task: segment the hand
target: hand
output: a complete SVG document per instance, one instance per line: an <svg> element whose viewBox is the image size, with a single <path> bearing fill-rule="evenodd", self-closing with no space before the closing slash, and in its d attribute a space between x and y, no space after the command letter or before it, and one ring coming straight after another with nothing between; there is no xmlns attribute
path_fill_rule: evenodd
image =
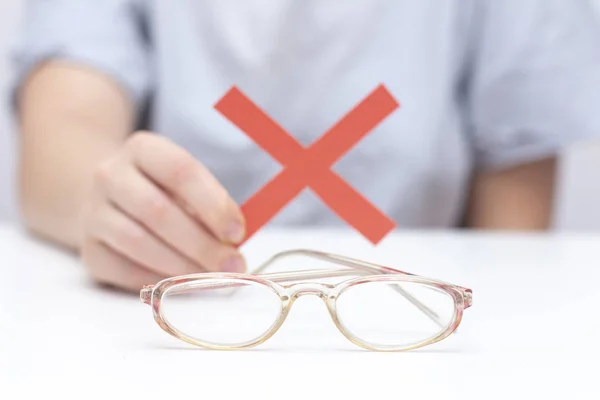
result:
<svg viewBox="0 0 600 400"><path fill-rule="evenodd" d="M96 281L136 292L145 284L153 284L166 277L177 275L210 271L241 272L245 270L244 260L233 245L244 239L244 222L242 212L225 190L207 169L187 152L165 138L147 133L137 133L128 140L119 152L96 169L90 197L83 208L81 225L83 229L80 249L83 262Z"/></svg>

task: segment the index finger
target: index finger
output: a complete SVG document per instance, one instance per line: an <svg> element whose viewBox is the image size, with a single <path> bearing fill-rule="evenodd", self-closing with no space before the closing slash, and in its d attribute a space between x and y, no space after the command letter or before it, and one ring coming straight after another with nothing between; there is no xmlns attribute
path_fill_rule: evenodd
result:
<svg viewBox="0 0 600 400"><path fill-rule="evenodd" d="M165 190L179 202L184 204L185 211L195 215L216 238L224 242L239 243L243 239L245 232L244 218L241 210L226 190L209 171L209 170L184 149L167 139L156 135L139 133L130 140L130 155L135 166L150 179Z"/></svg>

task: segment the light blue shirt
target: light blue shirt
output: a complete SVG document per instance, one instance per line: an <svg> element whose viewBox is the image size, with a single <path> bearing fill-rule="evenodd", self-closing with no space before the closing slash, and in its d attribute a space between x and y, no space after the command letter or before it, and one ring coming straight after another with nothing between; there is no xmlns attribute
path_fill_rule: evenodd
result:
<svg viewBox="0 0 600 400"><path fill-rule="evenodd" d="M308 146L381 82L402 105L332 168L401 227L447 227L459 225L472 172L503 168L557 154L571 143L600 136L600 26L591 4L585 0L211 0L28 0L22 39L16 48L17 85L39 61L52 57L72 60L115 78L141 111L150 98L151 116L149 128L176 141L203 162L241 204L281 169L277 163L213 108L215 103L235 84L302 143ZM277 224L339 224L343 223L308 189L272 221Z"/></svg>

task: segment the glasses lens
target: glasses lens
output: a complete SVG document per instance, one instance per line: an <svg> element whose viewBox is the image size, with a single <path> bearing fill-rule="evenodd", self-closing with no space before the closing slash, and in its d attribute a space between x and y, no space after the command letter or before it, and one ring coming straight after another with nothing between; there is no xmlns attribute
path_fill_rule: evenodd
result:
<svg viewBox="0 0 600 400"><path fill-rule="evenodd" d="M448 293L433 286L410 282L390 281L380 282L367 282L351 286L341 292L336 302L338 318L347 331L361 341L375 347L401 348L423 343L437 336L451 325L455 317L455 305L452 296ZM431 317L417 306L416 302L427 308Z"/></svg>
<svg viewBox="0 0 600 400"><path fill-rule="evenodd" d="M201 342L214 345L233 346L242 346L258 339L268 332L277 321L281 314L282 307L279 295L268 286L251 281L233 279L227 280L215 280L208 279L174 286L166 290L163 296L161 306L161 314L170 326L189 338Z"/></svg>

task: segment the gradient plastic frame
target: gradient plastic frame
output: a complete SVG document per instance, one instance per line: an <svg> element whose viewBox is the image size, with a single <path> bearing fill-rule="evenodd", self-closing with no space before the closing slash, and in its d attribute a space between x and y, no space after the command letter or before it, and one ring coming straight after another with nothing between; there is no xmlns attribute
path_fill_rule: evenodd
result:
<svg viewBox="0 0 600 400"><path fill-rule="evenodd" d="M461 322L464 310L472 306L472 290L467 288L433 279L339 255L303 249L280 252L273 256L255 270L253 274L235 273L202 273L179 276L165 279L154 285L145 285L140 292L140 298L144 304L151 305L156 323L165 331L176 338L196 346L217 350L235 350L251 348L262 344L275 334L284 322L295 300L303 295L317 295L325 302L331 317L338 330L351 342L365 349L373 351L406 351L426 346L441 341L456 331ZM212 280L211 288L229 287L246 282L262 284L276 293L281 301L281 312L279 317L263 335L253 340L235 345L223 345L197 340L180 331L169 323L163 316L161 306L163 295L168 291L180 291L195 290L194 286L206 281ZM347 288L368 282L390 282L390 286L441 327L439 334L420 342L402 346L378 345L361 340L345 328L336 313L336 300ZM450 323L442 323L435 312L399 286L393 286L394 282L412 282L430 286L446 293L454 300L454 313ZM329 262L344 268L318 269L273 273L262 273L276 261L286 257L299 255ZM344 276L356 276L335 285L306 281L310 280ZM295 282L303 281L281 286L278 282Z"/></svg>

